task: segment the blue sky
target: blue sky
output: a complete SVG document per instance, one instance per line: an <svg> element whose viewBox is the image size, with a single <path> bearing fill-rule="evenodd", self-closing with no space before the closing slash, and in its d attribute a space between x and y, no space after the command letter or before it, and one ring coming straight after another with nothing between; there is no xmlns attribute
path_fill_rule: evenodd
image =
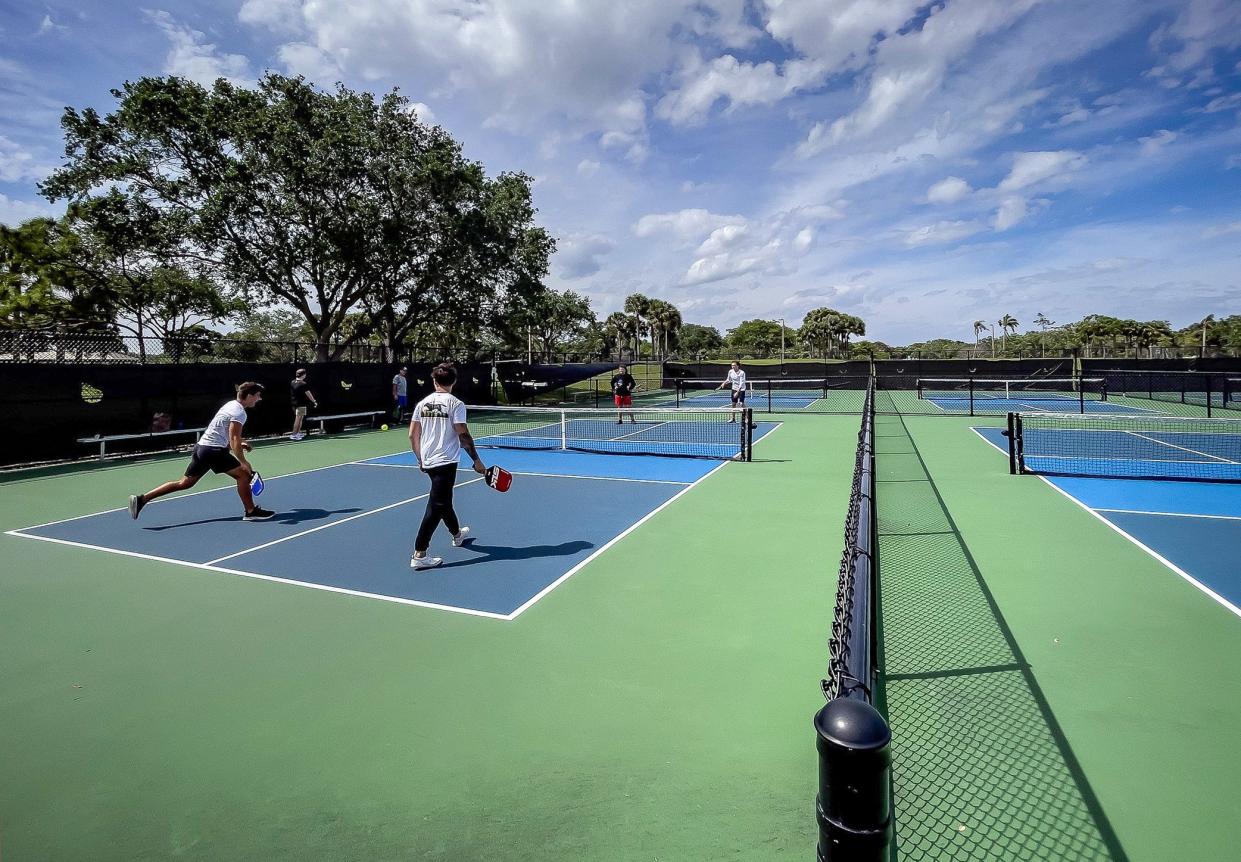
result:
<svg viewBox="0 0 1241 862"><path fill-rule="evenodd" d="M523 170L535 177L539 220L560 242L549 282L588 295L601 317L637 290L681 307L685 320L729 328L745 318L781 318L796 326L809 308L828 305L864 318L870 337L900 344L935 336L972 339L972 321L1012 314L1026 325L1040 312L1063 323L1093 312L1187 324L1207 314L1241 313L1241 0L938 0L620 0L588 2L569 0L243 0L133 6L122 3L16 4L0 5L0 222L58 212L34 188L61 157L58 117L64 106L110 108L109 88L142 75L178 74L207 83L219 76L252 82L265 68L382 93L397 85L426 118L449 129L489 171Z"/></svg>

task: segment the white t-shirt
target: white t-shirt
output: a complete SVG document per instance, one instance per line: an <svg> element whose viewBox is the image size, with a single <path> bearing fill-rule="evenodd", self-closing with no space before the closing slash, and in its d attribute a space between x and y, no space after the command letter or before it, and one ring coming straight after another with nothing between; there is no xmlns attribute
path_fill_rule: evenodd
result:
<svg viewBox="0 0 1241 862"><path fill-rule="evenodd" d="M393 385L396 386L396 394L399 396L403 396L407 395L407 378L398 373L393 379Z"/></svg>
<svg viewBox="0 0 1241 862"><path fill-rule="evenodd" d="M449 393L434 392L420 401L415 407L412 420L421 426L421 445L422 465L427 468L457 463L460 455L460 441L453 424L466 424L466 405L459 399Z"/></svg>
<svg viewBox="0 0 1241 862"><path fill-rule="evenodd" d="M224 404L211 421L199 441L197 445L219 448L229 448L229 427L232 422L237 422L244 426L247 419L247 414L245 409L239 401L234 399Z"/></svg>
<svg viewBox="0 0 1241 862"><path fill-rule="evenodd" d="M727 374L728 381L731 385L732 391L743 390L746 388L746 375L744 370L740 370L734 371L730 369Z"/></svg>

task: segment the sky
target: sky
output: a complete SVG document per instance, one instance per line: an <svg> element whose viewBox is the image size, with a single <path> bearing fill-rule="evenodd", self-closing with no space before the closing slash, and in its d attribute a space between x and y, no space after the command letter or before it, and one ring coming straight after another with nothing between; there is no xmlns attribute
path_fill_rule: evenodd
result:
<svg viewBox="0 0 1241 862"><path fill-rule="evenodd" d="M247 84L269 70L381 94L398 87L426 121L442 125L492 174L521 170L532 176L539 223L558 239L548 284L585 294L602 318L634 291L673 302L687 321L729 329L745 318L781 319L795 327L810 308L829 306L863 318L868 337L899 345L936 337L973 339L973 321L1014 315L1025 330L1040 313L1062 324L1092 313L1188 324L1210 314L1241 313L1241 0L722 0L273 0L29 3L0 0L0 220L9 224L64 208L39 196L35 185L63 160L59 118L65 106L113 108L109 89L143 76L180 75L208 85L219 76Z"/></svg>

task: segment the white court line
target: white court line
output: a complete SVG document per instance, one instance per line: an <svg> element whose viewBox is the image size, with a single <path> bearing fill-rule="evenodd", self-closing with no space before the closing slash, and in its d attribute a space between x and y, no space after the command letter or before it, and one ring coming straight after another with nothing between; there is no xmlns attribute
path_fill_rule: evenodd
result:
<svg viewBox="0 0 1241 862"><path fill-rule="evenodd" d="M50 537L24 534L9 530L7 534L29 539L165 563L216 573L228 574L342 594L475 616L505 620L509 617L497 613L361 591L216 566L208 564L163 557Z"/></svg>
<svg viewBox="0 0 1241 862"><path fill-rule="evenodd" d="M1221 515L1175 512L1167 512L1100 507L1095 511L1127 514L1150 515L1168 517L1201 518L1205 519L1236 520L1241 521L1241 515Z"/></svg>
<svg viewBox="0 0 1241 862"><path fill-rule="evenodd" d="M665 421L655 423L655 424L648 427L637 428L637 429L626 434L623 434L618 437L613 437L609 438L609 441L621 440L644 432L648 430L652 430L663 425L669 424L669 421L665 420ZM623 423L616 423L622 426L623 428Z"/></svg>
<svg viewBox="0 0 1241 862"><path fill-rule="evenodd" d="M507 619L514 619L619 541L665 508L732 461L728 460L721 463L667 500L612 539L513 611ZM783 426L784 422L775 422L775 426L755 442L756 445L769 437Z"/></svg>
<svg viewBox="0 0 1241 862"><path fill-rule="evenodd" d="M506 615L460 607L360 591L217 566L212 563L198 563L51 537L28 534L18 530L6 530L6 535L131 557L166 563L199 570L245 577L348 595L474 616L511 621L615 543L708 477L731 462L727 460L721 462L707 473L684 488L610 541L510 614ZM290 476L340 466L360 465L365 462L352 461L283 475ZM774 422L774 427L755 443L761 442L783 426L783 422ZM57 521L21 529L26 530L63 522ZM228 489L226 487L193 493L206 493ZM69 521L91 516L85 515L63 520ZM399 452L377 457L390 457L404 453ZM253 548L240 553L248 553L259 548ZM333 526L344 521L318 527ZM106 510L98 514L121 510ZM259 547L268 547L273 542ZM470 481L480 481L482 477Z"/></svg>
<svg viewBox="0 0 1241 862"><path fill-rule="evenodd" d="M643 479L620 477L610 477L570 474L548 473L521 471L508 471L515 475L555 478L646 483L688 485L693 483L681 481L653 479ZM353 462L360 466L368 466L420 470L416 465L400 464L390 464L366 462Z"/></svg>
<svg viewBox="0 0 1241 862"><path fill-rule="evenodd" d="M588 564L661 511L694 488L701 482L731 462L725 460L693 483L687 486L624 530L525 602L510 614L506 619L513 620L553 590Z"/></svg>
<svg viewBox="0 0 1241 862"><path fill-rule="evenodd" d="M20 531L37 529L114 512L127 511L127 506L110 509L20 528L8 532L15 535ZM235 490L236 486L235 484L195 491L177 492L147 504L152 506L198 495L231 490ZM264 478L265 484L278 479L301 475L337 467L349 466L358 462L348 461ZM398 452L388 455L375 457L391 457L402 453Z"/></svg>
<svg viewBox="0 0 1241 862"><path fill-rule="evenodd" d="M1231 464L1236 464L1237 462L1193 449L1166 442L1139 432L1126 430L1122 429L1123 433L1176 449Z"/></svg>
<svg viewBox="0 0 1241 862"><path fill-rule="evenodd" d="M1154 550L1086 504L1058 486L1047 477L1035 473L1036 477L1059 493L1067 498L1145 552L1196 588L1241 618L1241 608L1207 586ZM1007 452L997 446L985 437L978 427L972 428L982 440L1007 456Z"/></svg>
<svg viewBox="0 0 1241 862"><path fill-rule="evenodd" d="M212 560L207 561L206 565L211 566L223 561L254 552L320 531L341 525L357 519L375 514L428 497L430 493L425 493L377 508L352 515L333 522L302 531ZM454 489L481 481L486 477L480 476L454 485Z"/></svg>

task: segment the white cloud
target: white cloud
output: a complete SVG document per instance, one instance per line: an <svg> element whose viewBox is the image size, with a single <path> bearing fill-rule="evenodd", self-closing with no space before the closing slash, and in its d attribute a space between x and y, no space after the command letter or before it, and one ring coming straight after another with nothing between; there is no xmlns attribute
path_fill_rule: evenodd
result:
<svg viewBox="0 0 1241 862"><path fill-rule="evenodd" d="M577 170L578 175L585 177L590 177L595 175L600 169L600 163L592 160L583 160L578 163Z"/></svg>
<svg viewBox="0 0 1241 862"><path fill-rule="evenodd" d="M596 234L572 234L558 238L555 262L560 271L561 278L574 279L596 274L601 268L601 258L613 251L616 245L610 238Z"/></svg>
<svg viewBox="0 0 1241 862"><path fill-rule="evenodd" d="M1160 27L1150 37L1151 48L1164 55L1162 64L1151 70L1153 75L1168 78L1189 72L1209 60L1213 52L1221 48L1234 48L1241 44L1241 5L1232 0L1190 0L1182 4L1177 19Z"/></svg>
<svg viewBox="0 0 1241 862"><path fill-rule="evenodd" d="M1220 236L1241 233L1241 220L1233 223L1212 226L1204 231L1203 236L1206 238L1214 238Z"/></svg>
<svg viewBox="0 0 1241 862"><path fill-rule="evenodd" d="M1060 176L1083 167L1087 158L1074 150L1055 151L1024 152L1016 154L1011 172L998 186L999 190L1005 192L1019 190Z"/></svg>
<svg viewBox="0 0 1241 862"><path fill-rule="evenodd" d="M164 33L171 43L171 47L165 59L163 72L183 77L209 87L219 78L224 78L234 83L248 85L253 80L248 59L242 55L220 52L215 44L206 42L205 34L176 22L167 11L146 11L147 17Z"/></svg>
<svg viewBox="0 0 1241 862"><path fill-rule="evenodd" d="M436 115L427 104L420 102L413 102L409 105L409 109L417 119L420 122L427 125L435 125L437 121Z"/></svg>
<svg viewBox="0 0 1241 862"><path fill-rule="evenodd" d="M41 180L50 174L52 166L41 163L31 152L5 136L0 135L0 182L13 183Z"/></svg>
<svg viewBox="0 0 1241 862"><path fill-rule="evenodd" d="M891 34L907 22L922 4L919 0L840 0L827 4L819 0L764 0L769 16L766 29L776 39L790 44L805 55L819 59L828 70L861 68L869 61L869 50L881 33Z"/></svg>
<svg viewBox="0 0 1241 862"><path fill-rule="evenodd" d="M40 36L53 32L67 32L69 28L54 21L49 13L44 15L36 34Z"/></svg>
<svg viewBox="0 0 1241 862"><path fill-rule="evenodd" d="M802 208L780 213L766 220L728 223L716 227L694 252L695 258L679 282L684 287L719 281L754 272L775 276L797 272L800 260L812 251L816 243L817 227L842 218L840 211L832 205Z"/></svg>
<svg viewBox="0 0 1241 862"><path fill-rule="evenodd" d="M1225 161L1225 168L1228 169L1241 168L1241 153L1237 153L1229 156Z"/></svg>
<svg viewBox="0 0 1241 862"><path fill-rule="evenodd" d="M302 31L302 0L244 0L238 13L238 19L247 25L263 27L279 35L293 35Z"/></svg>
<svg viewBox="0 0 1241 862"><path fill-rule="evenodd" d="M924 226L909 232L904 239L906 245L912 247L950 243L963 239L985 230L985 226L978 222L965 220L944 220L931 225Z"/></svg>
<svg viewBox="0 0 1241 862"><path fill-rule="evenodd" d="M1155 155L1178 138L1178 134L1166 129L1160 129L1151 136L1139 138L1140 151L1143 156L1150 156Z"/></svg>
<svg viewBox="0 0 1241 862"><path fill-rule="evenodd" d="M277 50L277 56L289 74L302 76L320 86L327 87L345 78L343 70L331 56L316 46L301 42L292 42L281 45Z"/></svg>
<svg viewBox="0 0 1241 862"><path fill-rule="evenodd" d="M922 27L888 39L879 44L866 98L855 112L832 122L828 137L835 143L870 133L922 103L940 89L951 63L970 52L979 40L1010 27L1036 4L1039 0L975 0L969 3L934 7Z"/></svg>
<svg viewBox="0 0 1241 862"><path fill-rule="evenodd" d="M971 191L969 184L962 178L950 176L934 184L928 189L926 197L928 202L936 204L949 204L954 203L968 196Z"/></svg>
<svg viewBox="0 0 1241 862"><path fill-rule="evenodd" d="M746 224L746 219L739 215L724 215L714 214L704 209L687 209L676 212L644 215L633 225L633 233L639 237L646 237L670 234L682 240L693 239L705 236L723 226L740 226Z"/></svg>
<svg viewBox="0 0 1241 862"><path fill-rule="evenodd" d="M1241 93L1233 93L1231 94L1217 97L1211 100L1203 109L1205 113L1215 113L1227 110L1241 108Z"/></svg>
<svg viewBox="0 0 1241 862"><path fill-rule="evenodd" d="M772 104L803 88L814 86L822 80L824 70L819 64L796 61L787 62L782 72L771 61L755 64L740 61L728 54L704 63L696 52L679 73L679 85L664 96L655 107L655 116L675 124L700 123L708 117L713 106L720 100L728 101L727 111L742 106Z"/></svg>
<svg viewBox="0 0 1241 862"><path fill-rule="evenodd" d="M1054 121L1046 123L1045 127L1049 128L1066 127L1077 123L1084 122L1090 118L1091 113L1088 109L1079 106L1063 114Z"/></svg>
<svg viewBox="0 0 1241 862"><path fill-rule="evenodd" d="M1024 198L1017 196L1004 198L994 217L993 225L996 231L1005 231L1024 220L1027 215L1027 202Z"/></svg>
<svg viewBox="0 0 1241 862"><path fill-rule="evenodd" d="M64 210L63 206L53 205L41 200L31 201L10 198L0 192L0 223L15 226L32 218L48 216L55 217L60 215Z"/></svg>

